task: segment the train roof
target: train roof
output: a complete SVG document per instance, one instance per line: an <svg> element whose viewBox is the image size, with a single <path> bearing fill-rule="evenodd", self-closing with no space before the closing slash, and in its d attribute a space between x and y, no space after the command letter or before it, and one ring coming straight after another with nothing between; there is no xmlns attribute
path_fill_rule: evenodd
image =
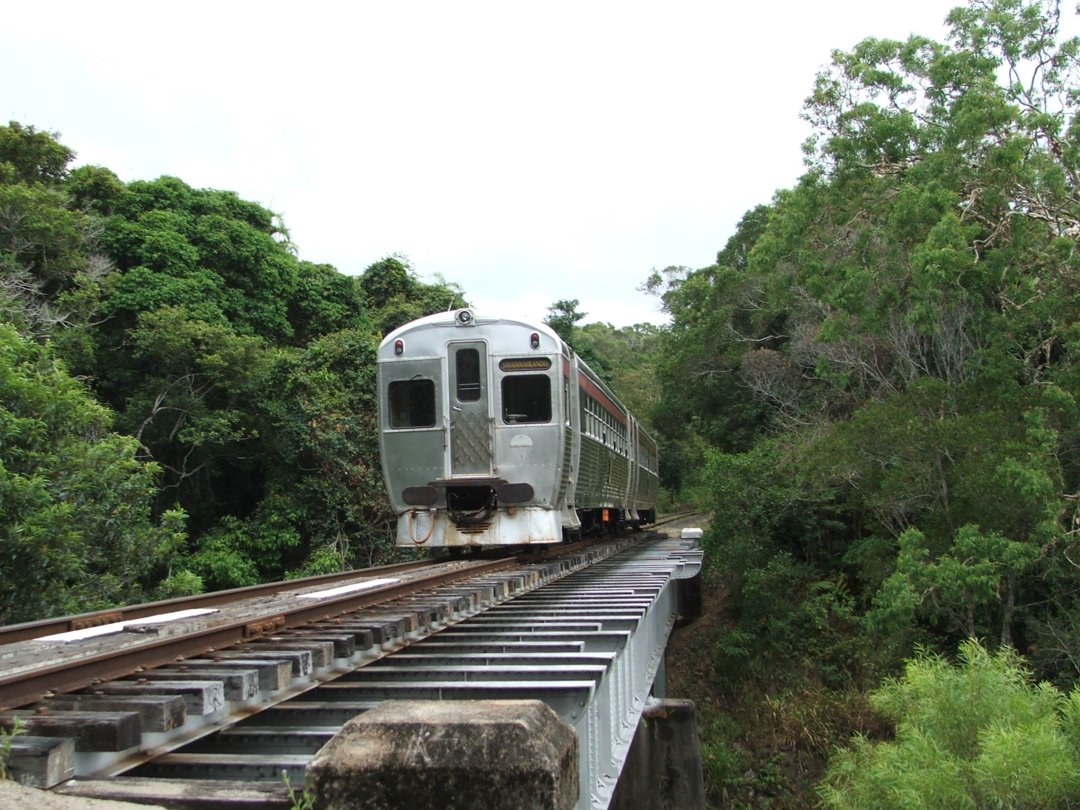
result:
<svg viewBox="0 0 1080 810"><path fill-rule="evenodd" d="M482 326L515 326L547 336L561 348L566 345L560 336L547 324L506 317L479 314L472 308L464 308L429 315L409 322L397 328L384 337L380 344L380 348L400 337L409 333L433 328Z"/></svg>

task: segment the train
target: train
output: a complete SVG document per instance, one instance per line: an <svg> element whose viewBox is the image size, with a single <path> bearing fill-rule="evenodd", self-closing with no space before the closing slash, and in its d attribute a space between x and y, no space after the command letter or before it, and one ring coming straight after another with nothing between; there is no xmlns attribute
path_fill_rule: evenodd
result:
<svg viewBox="0 0 1080 810"><path fill-rule="evenodd" d="M478 314L473 308L463 308L419 318L394 330L381 341L377 356L378 416L382 474L397 519L396 544L402 547L449 548L551 544L593 535L612 535L656 522L659 460L656 441L595 372L546 324Z"/></svg>

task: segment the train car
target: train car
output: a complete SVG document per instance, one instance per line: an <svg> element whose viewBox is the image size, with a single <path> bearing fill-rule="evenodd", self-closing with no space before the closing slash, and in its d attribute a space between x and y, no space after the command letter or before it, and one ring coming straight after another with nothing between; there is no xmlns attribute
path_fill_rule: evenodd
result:
<svg viewBox="0 0 1080 810"><path fill-rule="evenodd" d="M390 333L380 344L377 361L380 445L384 478L392 505L398 516L398 546L451 547L555 543L585 534L608 533L653 522L658 487L656 442L602 381L549 326L502 318L480 317L471 309L461 309L415 320Z"/></svg>

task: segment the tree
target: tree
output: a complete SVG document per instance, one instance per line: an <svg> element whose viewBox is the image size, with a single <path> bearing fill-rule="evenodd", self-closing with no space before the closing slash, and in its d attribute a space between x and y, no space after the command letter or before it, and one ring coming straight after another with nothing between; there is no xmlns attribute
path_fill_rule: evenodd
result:
<svg viewBox="0 0 1080 810"><path fill-rule="evenodd" d="M379 335L413 318L465 304L460 288L441 279L423 284L403 258L389 257L355 279L330 267L299 261L279 216L230 192L192 188L176 177L124 184L105 167L66 168L75 154L50 135L14 123L0 130L0 311L22 332L20 352L38 348L49 363L56 352L86 384L84 409L67 415L72 432L94 421L92 451L103 487L102 508L126 498L113 517L131 524L110 529L115 535L139 539L123 547L144 554L138 565L124 556L93 514L50 505L49 477L82 482L85 452L66 433L60 450L19 451L27 466L8 476L9 496L25 499L26 521L13 501L5 504L3 528L15 537L0 572L25 564L27 554L55 552L61 561L41 566L42 573L69 567L72 584L58 584L56 602L39 611L80 610L139 593L169 595L381 560L393 553L390 513L380 479L374 418L374 354ZM29 442L43 432L32 419L53 405L44 404L9 430L27 429ZM77 520L104 536L94 560ZM91 574L104 582L96 591L82 587ZM108 453L130 456L127 467L111 461ZM26 598L27 617L35 617L38 603ZM139 486L121 480L128 473Z"/></svg>
<svg viewBox="0 0 1080 810"><path fill-rule="evenodd" d="M96 226L92 217L75 205L65 191L68 162L74 158L74 152L57 141L54 136L12 122L6 127L0 127L0 311L21 329L41 335L56 335L65 327L84 325L81 308L73 299L85 296L109 270L111 265L97 253Z"/></svg>
<svg viewBox="0 0 1080 810"><path fill-rule="evenodd" d="M586 317L588 313L582 312L578 309L580 303L579 299L561 299L548 307L549 314L544 320L564 341L572 346L574 345L574 328L576 323Z"/></svg>
<svg viewBox="0 0 1080 810"><path fill-rule="evenodd" d="M373 264L361 275L359 283L364 297L364 306L370 320L382 336L408 322L427 315L467 306L460 288L437 278L434 284L426 284L419 281L407 259L400 256L391 256Z"/></svg>
<svg viewBox="0 0 1080 810"><path fill-rule="evenodd" d="M182 511L168 512L159 523L151 517L158 467L136 460L137 441L110 431L111 416L51 355L47 348L18 335L9 325L0 325L0 513L4 516L0 546L0 621L11 623L134 601L166 576L184 540Z"/></svg>
<svg viewBox="0 0 1080 810"><path fill-rule="evenodd" d="M104 191L113 210L101 235L102 243L121 274L116 291L103 302L103 311L113 318L103 332L130 329L138 313L166 306L184 306L210 322L226 323L239 332L285 342L294 336L287 312L297 283L297 260L290 252L279 224L271 211L240 199L232 192L193 189L176 178L163 177L151 182L139 181L129 184L118 198L107 185Z"/></svg>
<svg viewBox="0 0 1080 810"><path fill-rule="evenodd" d="M60 143L58 134L37 131L33 126L26 126L11 120L7 127L0 127L0 183L13 183L54 185L60 182L67 176L69 163L75 158L75 152Z"/></svg>
<svg viewBox="0 0 1080 810"><path fill-rule="evenodd" d="M1068 687L1080 676L1080 624L1075 609L1080 557L1080 336L1079 124L1080 40L1061 36L1058 2L975 0L949 14L947 39L866 40L834 53L831 66L817 77L804 111L815 132L806 146L807 171L796 185L747 213L711 268L669 268L649 278L673 321L658 355L662 384L657 423L666 457L690 458L695 481L679 482L714 513L706 541L728 610L717 634L717 663L729 665L724 687L803 689L868 685L917 647L950 652L969 634L1024 651L1040 675ZM1055 806L1062 782L1044 792L1033 775L998 767L1030 738L1040 757L1031 767L1075 774L1075 764L1058 758L1043 720L1002 733L988 726L981 732L1000 760L949 757L921 728L873 757L853 753L831 797L837 806L1021 806L1024 789L1002 792L981 778L1031 785L1032 806Z"/></svg>
<svg viewBox="0 0 1080 810"><path fill-rule="evenodd" d="M181 307L164 307L142 315L139 326L126 337L127 357L122 379L128 381L118 426L138 440L144 458L157 462L165 473L161 506L182 505L190 516L192 530L197 534L210 527L221 514L244 514L258 498L265 425L259 414L259 402L269 391L268 375L274 353L261 338L236 334L230 327L207 323Z"/></svg>
<svg viewBox="0 0 1080 810"><path fill-rule="evenodd" d="M279 505L289 504L279 512L292 515L306 542L304 559L293 565L313 572L326 567L369 566L386 560L391 554L396 520L385 496L378 445L375 372L375 358L379 339L367 329L350 329L326 335L308 345L303 352L285 357L276 370L281 397L272 405L276 452L280 455L267 488Z"/></svg>
<svg viewBox="0 0 1080 810"><path fill-rule="evenodd" d="M594 322L575 329L574 336L577 351L595 371L601 374L629 410L651 427L659 397L655 381L662 330L653 324L645 323L618 328L606 323Z"/></svg>
<svg viewBox="0 0 1080 810"><path fill-rule="evenodd" d="M1041 676L1069 687L1080 674L1080 627L1073 598L1080 584L1080 433L1078 339L1080 274L1076 99L1080 97L1079 42L1060 36L1057 3L977 0L951 14L945 43L915 36L903 42L869 39L834 55L832 66L818 77L804 110L816 133L807 146L808 168L800 182L747 212L711 267L655 271L645 286L660 295L672 322L656 355L661 383L656 422L664 459L677 459L686 476L664 468L666 485L679 487L714 514L706 542L729 612L716 637L716 663L728 672L724 684L863 686L896 667L916 646L949 651L968 635L1024 650Z"/></svg>
<svg viewBox="0 0 1080 810"><path fill-rule="evenodd" d="M289 320L293 329L295 342L302 346L319 337L349 328L366 327L370 328L364 306L364 293L356 278L342 274L330 265L312 263L301 261L298 267L297 285L289 304Z"/></svg>

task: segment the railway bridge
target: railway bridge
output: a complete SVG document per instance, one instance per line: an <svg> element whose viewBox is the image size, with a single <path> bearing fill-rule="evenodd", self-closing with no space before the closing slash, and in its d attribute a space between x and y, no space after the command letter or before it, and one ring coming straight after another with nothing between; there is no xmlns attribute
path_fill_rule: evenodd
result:
<svg viewBox="0 0 1080 810"><path fill-rule="evenodd" d="M655 534L496 563L448 562L433 586L402 589L411 576L388 571L358 572L345 584L297 584L272 596L252 596L175 618L169 613L110 621L4 644L0 680L0 723L27 731L13 739L10 766L23 780L62 795L126 800L175 807L292 807L305 792L320 807L419 807L443 805L450 795L460 807L691 807L703 801L692 708L665 696L664 650L678 618L691 614L701 554L695 541ZM188 644L179 655L169 641Z"/></svg>

